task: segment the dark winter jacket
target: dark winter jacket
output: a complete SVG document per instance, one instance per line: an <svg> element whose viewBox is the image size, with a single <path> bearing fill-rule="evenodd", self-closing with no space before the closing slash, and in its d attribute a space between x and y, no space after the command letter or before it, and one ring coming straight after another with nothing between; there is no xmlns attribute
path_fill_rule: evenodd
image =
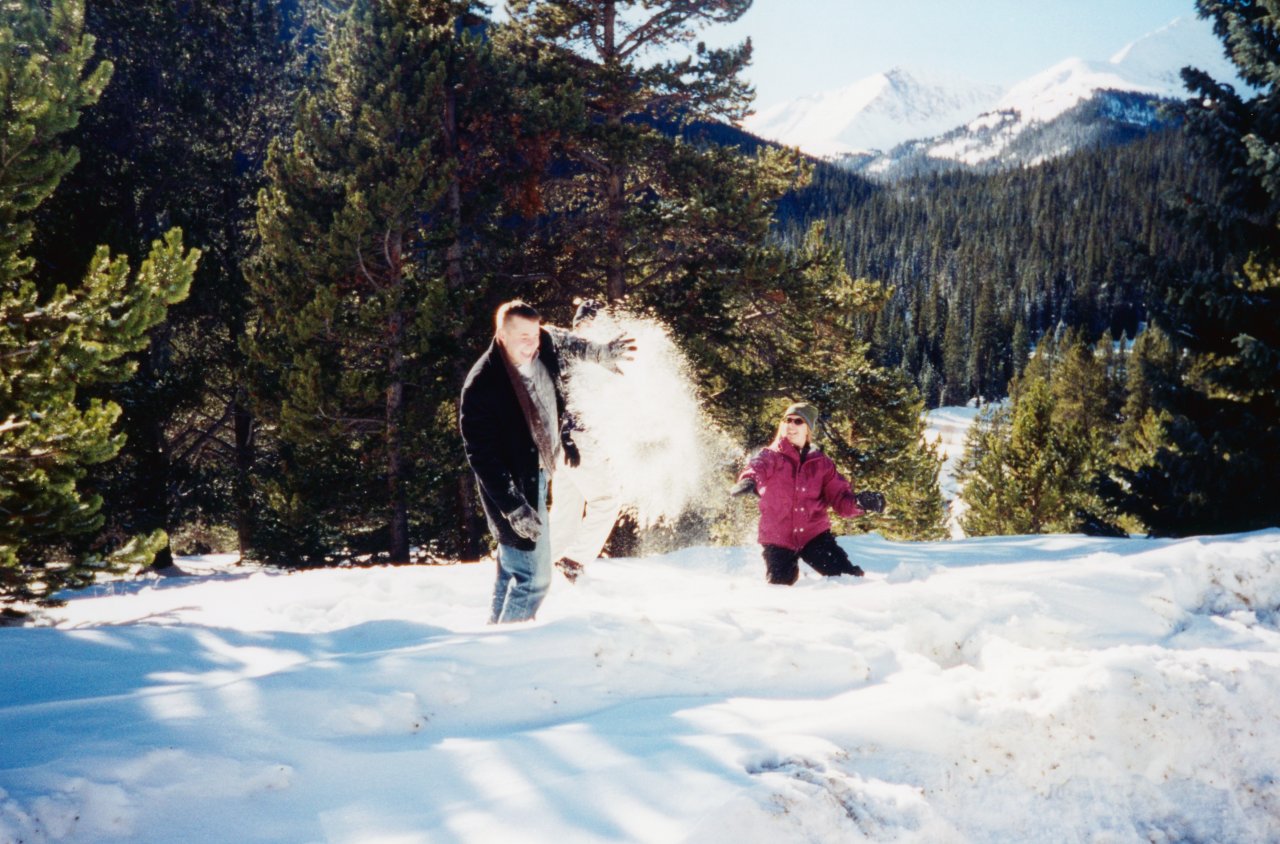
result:
<svg viewBox="0 0 1280 844"><path fill-rule="evenodd" d="M533 550L535 543L517 534L511 527L507 515L526 503L537 511L539 452L523 411L504 358L504 352L495 339L471 369L462 388L459 411L459 425L467 459L477 479L483 507L491 531L499 543L523 550ZM608 348L549 325L541 330L538 356L550 375L556 391L556 429L560 430L565 404L562 372L565 357L574 357L603 362L608 356ZM568 440L569 430L561 431L562 440ZM572 442L566 442L563 447L572 448Z"/></svg>
<svg viewBox="0 0 1280 844"><path fill-rule="evenodd" d="M816 536L831 529L828 507L845 517L862 515L849 483L838 471L830 457L810 446L802 460L800 452L788 440L780 439L753 457L739 479L752 478L759 496L760 519L757 540L764 545L774 545L797 551Z"/></svg>

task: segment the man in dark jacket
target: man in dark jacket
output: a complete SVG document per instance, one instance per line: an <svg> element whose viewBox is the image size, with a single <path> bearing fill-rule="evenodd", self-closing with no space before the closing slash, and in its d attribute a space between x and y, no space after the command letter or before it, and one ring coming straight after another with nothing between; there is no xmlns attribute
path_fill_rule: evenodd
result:
<svg viewBox="0 0 1280 844"><path fill-rule="evenodd" d="M490 621L503 623L533 619L546 594L552 577L546 501L548 482L563 451L566 460L574 464L576 451L568 432L561 424L565 406L561 373L565 357L583 358L614 369L635 348L632 339L620 336L607 343L595 343L553 326L542 326L539 313L525 302L513 301L500 306L495 317L495 339L469 372L461 393L459 423L467 459L478 481L484 513L498 545L497 572Z"/></svg>

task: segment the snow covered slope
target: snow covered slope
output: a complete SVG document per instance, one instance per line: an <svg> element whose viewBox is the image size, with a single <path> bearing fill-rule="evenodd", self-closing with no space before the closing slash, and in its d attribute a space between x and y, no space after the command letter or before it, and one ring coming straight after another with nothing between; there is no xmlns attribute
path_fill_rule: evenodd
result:
<svg viewBox="0 0 1280 844"><path fill-rule="evenodd" d="M793 588L766 585L757 548L693 548L664 556L599 562L573 587L558 579L536 623L486 627L492 565L325 570L288 575L187 559L197 577L113 582L77 595L43 627L0 630L0 841L189 844L589 842L1029 842L1276 841L1280 832L1280 529L1243 535L1179 541L1037 536L898 545L872 536L840 541L868 572L866 579L805 577Z"/></svg>
<svg viewBox="0 0 1280 844"><path fill-rule="evenodd" d="M943 466L938 476L944 498L951 499L957 495L958 489L955 477L955 468L962 456L969 429L981 411L977 407L963 406L947 406L930 410L925 414L926 424L924 439L929 443L938 442Z"/></svg>
<svg viewBox="0 0 1280 844"><path fill-rule="evenodd" d="M946 406L926 412L926 425L923 436L927 443L937 443L942 464L939 473L939 482L947 510L947 528L952 539L964 538L964 532L959 522L967 505L959 496L960 488L955 473L963 454L969 430L981 411L978 407L960 406Z"/></svg>

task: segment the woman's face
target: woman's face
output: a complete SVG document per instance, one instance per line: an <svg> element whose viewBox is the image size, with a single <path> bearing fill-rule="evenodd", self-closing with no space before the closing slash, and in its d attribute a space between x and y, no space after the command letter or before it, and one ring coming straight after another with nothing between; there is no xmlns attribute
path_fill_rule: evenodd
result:
<svg viewBox="0 0 1280 844"><path fill-rule="evenodd" d="M804 446L808 442L810 433L808 426L803 417L793 414L784 418L783 425L785 439L798 449Z"/></svg>

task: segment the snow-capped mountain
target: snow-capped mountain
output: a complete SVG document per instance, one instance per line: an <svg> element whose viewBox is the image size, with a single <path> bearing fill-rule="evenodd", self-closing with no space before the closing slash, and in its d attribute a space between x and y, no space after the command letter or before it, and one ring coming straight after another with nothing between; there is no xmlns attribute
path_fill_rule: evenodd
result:
<svg viewBox="0 0 1280 844"><path fill-rule="evenodd" d="M1097 90L1048 121L1028 120L1016 108L991 111L945 134L902 144L886 153L839 157L837 163L880 181L891 181L912 176L959 169L988 172L1016 166L1033 166L1081 148L1118 145L1138 138L1165 122L1158 111L1162 99L1150 93L1116 90Z"/></svg>
<svg viewBox="0 0 1280 844"><path fill-rule="evenodd" d="M903 70L866 79L848 88L787 103L749 118L743 128L760 136L800 148L809 154L837 159L870 175L889 178L923 171L961 167L986 168L1033 163L1063 154L1085 143L1149 128L1158 122L1156 101L1185 97L1180 70L1192 64L1220 80L1241 84L1209 22L1196 18L1180 18L1130 44L1105 61L1069 58L1002 91L986 87L954 82L892 86L875 80L913 79ZM877 96L864 96L874 88Z"/></svg>
<svg viewBox="0 0 1280 844"><path fill-rule="evenodd" d="M777 105L750 116L743 124L744 129L761 137L799 147L813 156L835 156L890 149L908 140L944 132L995 104L1002 93L1000 87L956 80L941 81L897 68L862 79L846 87Z"/></svg>
<svg viewBox="0 0 1280 844"><path fill-rule="evenodd" d="M1101 90L1130 91L1166 98L1180 98L1187 95L1180 76L1181 67L1194 64L1219 79L1235 80L1235 70L1222 54L1222 46L1207 21L1191 18L1180 18L1128 45L1104 63L1074 58L1065 60L1013 86L1000 100L996 110L1020 112L1023 122L1048 122Z"/></svg>

